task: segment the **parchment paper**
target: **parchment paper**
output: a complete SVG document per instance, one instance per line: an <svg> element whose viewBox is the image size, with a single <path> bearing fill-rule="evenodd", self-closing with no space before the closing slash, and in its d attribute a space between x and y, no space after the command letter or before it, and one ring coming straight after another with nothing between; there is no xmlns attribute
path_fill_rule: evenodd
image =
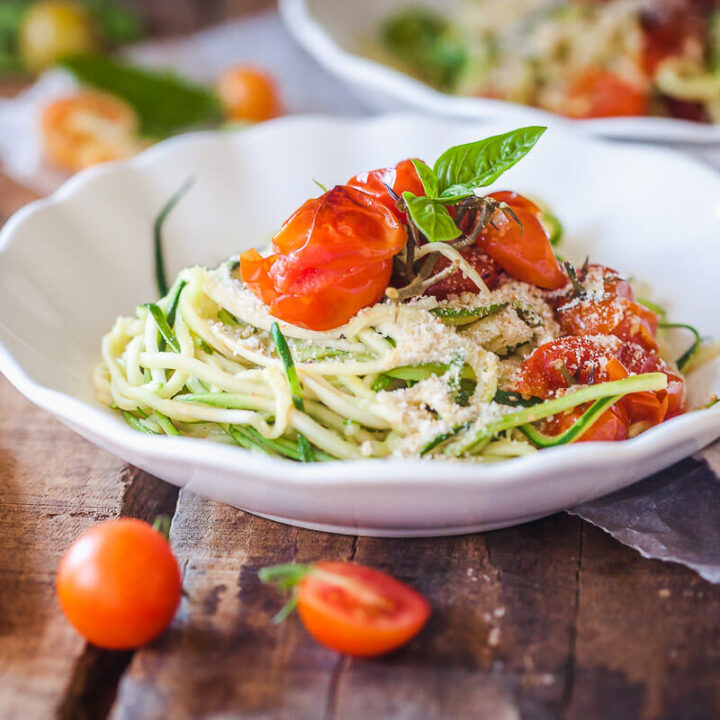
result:
<svg viewBox="0 0 720 720"><path fill-rule="evenodd" d="M709 582L720 583L720 443L713 448L615 494L574 508L569 511L596 525L646 557L681 563L693 569ZM341 83L322 69L297 46L283 27L275 13L267 13L244 20L228 23L180 40L155 41L134 47L127 52L128 56L147 65L172 68L201 82L212 82L225 67L234 62L253 61L273 72L280 81L286 112L360 115L372 112ZM66 93L74 87L74 81L65 73L53 71L44 75L28 90L16 98L0 101L0 159L7 175L43 194L54 191L68 176L47 166L42 159L37 128L38 111L47 101ZM715 167L720 169L720 146L674 146Z"/></svg>

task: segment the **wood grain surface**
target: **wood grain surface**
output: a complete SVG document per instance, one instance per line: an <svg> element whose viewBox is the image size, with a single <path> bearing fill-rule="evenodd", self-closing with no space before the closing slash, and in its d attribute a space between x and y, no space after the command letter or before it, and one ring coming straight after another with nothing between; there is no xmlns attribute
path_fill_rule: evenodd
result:
<svg viewBox="0 0 720 720"><path fill-rule="evenodd" d="M720 590L680 566L647 560L576 517L561 514L520 527L456 538L399 540L358 538L306 531L273 523L176 489L131 467L93 446L26 401L0 377L0 719L9 720L112 718L116 720L210 719L295 720L510 720L516 718L598 720L707 720L720 717ZM109 653L85 645L64 620L54 595L53 577L62 552L77 534L99 520L124 514L151 519L160 512L173 515L171 540L181 565L187 595L169 631L149 646L132 653ZM257 580L257 569L267 564L322 559L351 559L380 568L412 584L428 597L434 610L427 628L410 645L386 659L366 661L345 659L313 643L295 617L277 627L269 622L284 600ZM154 28L181 33L264 2L153 2L144 2ZM0 176L0 222L34 196Z"/></svg>

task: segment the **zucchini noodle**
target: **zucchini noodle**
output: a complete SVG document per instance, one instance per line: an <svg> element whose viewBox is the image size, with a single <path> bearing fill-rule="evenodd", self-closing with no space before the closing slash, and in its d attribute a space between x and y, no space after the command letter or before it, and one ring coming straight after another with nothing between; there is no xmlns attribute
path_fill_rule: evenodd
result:
<svg viewBox="0 0 720 720"><path fill-rule="evenodd" d="M375 457L425 457L493 462L534 453L537 448L577 440L602 411L627 393L664 388L666 376L655 373L574 389L552 400L531 404L502 388L504 376L535 348L560 334L550 308L531 287L515 281L490 292L473 269L463 269L481 291L440 301L426 296L399 305L385 301L362 310L346 324L326 332L312 331L273 319L266 307L235 277L237 262L230 260L213 271L198 267L184 269L166 295L156 303L139 306L134 317L120 317L102 342L102 360L93 377L99 400L120 411L130 427L147 434L183 435L235 444L254 452L306 462ZM531 424L538 420L594 401L571 431L557 438L545 436ZM512 350L499 355L483 346L483 337ZM444 244L441 251L453 262L456 251Z"/></svg>

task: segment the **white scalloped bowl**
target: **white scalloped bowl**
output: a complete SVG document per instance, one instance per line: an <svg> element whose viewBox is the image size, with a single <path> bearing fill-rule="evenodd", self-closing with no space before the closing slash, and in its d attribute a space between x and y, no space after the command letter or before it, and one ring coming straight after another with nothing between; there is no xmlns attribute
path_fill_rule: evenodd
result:
<svg viewBox="0 0 720 720"><path fill-rule="evenodd" d="M279 0L280 14L288 30L303 48L327 70L347 82L365 102L379 111L392 111L412 109L458 118L471 118L527 124L561 125L589 135L643 141L697 143L701 144L720 143L720 126L664 117L625 117L573 120L542 110L521 104L490 98L454 96L439 91L409 75L369 57L364 50L370 48L382 22L395 11L417 4L432 8L445 15L449 15L461 0L423 0L419 3L408 0L364 0L360 2L339 2L335 0Z"/></svg>
<svg viewBox="0 0 720 720"><path fill-rule="evenodd" d="M8 222L0 237L0 369L23 394L92 441L164 480L247 510L301 526L341 532L394 536L464 533L523 522L614 491L689 455L720 436L720 407L676 418L634 439L619 443L572 445L493 465L429 461L375 460L302 465L256 455L237 448L193 439L143 436L129 428L119 416L94 400L90 374L99 357L99 342L118 314L131 314L137 304L156 298L152 268L151 223L160 206L189 174L197 181L166 223L171 271L196 263L210 264L265 240L301 202L318 192L311 178L333 185L360 170L386 165L415 154L432 161L445 147L507 130L511 127L400 115L359 121L307 117L283 118L237 134L197 134L166 141L133 160L83 172L51 197L24 208ZM720 338L717 273L720 256L720 177L695 162L668 151L583 139L554 128L546 133L534 151L504 177L501 185L546 197L567 226L566 254L581 259L585 254L653 284L655 299L669 308L671 317L694 323L705 333ZM697 402L712 391L720 394L720 362L703 367L689 379L690 397Z"/></svg>

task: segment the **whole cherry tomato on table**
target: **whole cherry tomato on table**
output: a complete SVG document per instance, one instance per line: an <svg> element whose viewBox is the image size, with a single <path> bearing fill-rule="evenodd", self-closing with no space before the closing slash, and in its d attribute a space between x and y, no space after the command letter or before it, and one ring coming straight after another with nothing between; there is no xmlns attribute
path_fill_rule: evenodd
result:
<svg viewBox="0 0 720 720"><path fill-rule="evenodd" d="M260 571L262 582L272 582L283 588L294 587L294 597L301 620L310 634L320 643L338 652L360 657L369 657L388 653L406 643L422 629L430 614L429 604L420 594L387 574L369 567L350 562L321 562L311 565L289 565L266 568Z"/></svg>
<svg viewBox="0 0 720 720"><path fill-rule="evenodd" d="M489 194L488 197L498 202L505 203L515 214L519 223L513 218L497 210L493 216L494 227L490 224L483 229L476 245L495 260L503 270L516 279L546 289L559 289L565 285L567 278L556 258L549 240L548 234L540 219L543 211L528 199L514 192L504 191Z"/></svg>
<svg viewBox="0 0 720 720"><path fill-rule="evenodd" d="M181 599L181 578L177 562L165 537L146 522L137 519L123 518L98 524L81 535L68 549L62 559L57 573L56 590L62 608L69 621L91 643L107 649L128 649L146 644L166 629L174 616Z"/></svg>
<svg viewBox="0 0 720 720"><path fill-rule="evenodd" d="M389 283L394 255L401 250L407 239L406 231L389 209L367 193L351 187L337 186L318 198L309 200L288 219L273 239L274 254L264 258L254 249L241 255L241 277L245 284L269 307L272 315L289 323L319 331L335 328L345 323L361 309L379 301Z"/></svg>

